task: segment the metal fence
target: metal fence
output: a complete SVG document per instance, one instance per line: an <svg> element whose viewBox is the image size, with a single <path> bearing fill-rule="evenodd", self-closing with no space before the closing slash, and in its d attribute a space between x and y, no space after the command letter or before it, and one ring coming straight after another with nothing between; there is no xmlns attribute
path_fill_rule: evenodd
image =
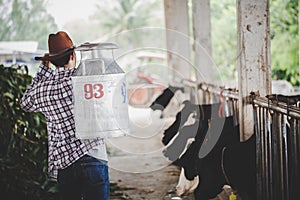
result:
<svg viewBox="0 0 300 200"><path fill-rule="evenodd" d="M269 95L268 98L264 97L258 97L253 94L252 99L254 117L254 134L256 134L256 154L257 176L257 200L289 200L300 199L300 175L299 171L300 167L299 163L300 161L300 100L299 95L295 96ZM238 112L237 107L238 91L234 89L230 89L210 84L202 83L197 85L190 83L185 83L185 85L191 88L193 93L191 96L199 103L210 103L220 101L231 102L234 107L234 112Z"/></svg>
<svg viewBox="0 0 300 200"><path fill-rule="evenodd" d="M253 105L256 140L257 183L258 199L285 200L300 199L299 192L300 178L299 174L300 150L300 112L299 101L294 101L293 105L290 105L289 100L293 98L286 97L287 102L283 102L279 100L274 95L269 98L263 98L257 97L253 98Z"/></svg>

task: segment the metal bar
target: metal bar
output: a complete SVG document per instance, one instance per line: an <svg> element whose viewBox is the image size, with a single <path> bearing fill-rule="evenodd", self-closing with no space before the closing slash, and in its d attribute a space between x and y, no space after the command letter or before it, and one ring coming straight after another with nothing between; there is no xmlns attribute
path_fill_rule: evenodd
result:
<svg viewBox="0 0 300 200"><path fill-rule="evenodd" d="M239 117L238 105L238 101L234 99L233 103L234 107L234 124L237 125L239 124L238 115Z"/></svg>
<svg viewBox="0 0 300 200"><path fill-rule="evenodd" d="M297 167L296 169L297 163L296 165L297 161L296 154L297 156L296 138L296 131L295 126L296 120L292 118L289 120L290 127L288 137L289 156L290 163L289 161L289 171L290 169L289 178L290 184L289 193L293 196L295 195L297 184L296 186L297 181L294 179L297 178ZM295 167L292 167L293 166Z"/></svg>
<svg viewBox="0 0 300 200"><path fill-rule="evenodd" d="M256 134L256 165L258 166L256 171L257 185L257 195L258 199L263 199L263 195L262 180L262 173L261 169L262 169L261 157L262 153L261 155L260 136L261 134L259 130L258 123L259 125L258 115L257 106L253 106L254 127L254 134Z"/></svg>
<svg viewBox="0 0 300 200"><path fill-rule="evenodd" d="M234 99L238 99L239 98L238 93L236 89L224 89L224 87L217 86L212 84L202 83L200 83L198 87L200 89L209 91L210 93L214 93L220 95L220 94L222 90L222 94L225 98L226 97Z"/></svg>
<svg viewBox="0 0 300 200"><path fill-rule="evenodd" d="M262 140L263 141L262 146L262 155L264 163L262 167L264 171L263 183L264 195L263 199L268 199L268 190L269 192L268 186L269 170L268 165L269 167L268 150L268 134L266 130L266 112L267 112L265 108L260 107L261 109L261 115L262 115L260 123L261 124L261 128Z"/></svg>
<svg viewBox="0 0 300 200"><path fill-rule="evenodd" d="M272 171L273 167L272 152L272 140L271 129L271 125L269 109L265 109L266 113L266 127L267 145L268 143L267 149L269 165L268 168L268 180L267 178L268 187L267 185L268 190L268 194L266 199L272 199L273 188L272 186L273 180Z"/></svg>
<svg viewBox="0 0 300 200"><path fill-rule="evenodd" d="M278 126L278 131L277 135L278 139L279 152L279 161L280 177L279 181L280 187L280 192L281 198L282 200L286 199L284 197L284 172L283 165L284 167L283 158L283 144L281 124L280 122L281 122L282 115L278 113L277 112L278 116L277 123L278 123L277 128Z"/></svg>
<svg viewBox="0 0 300 200"><path fill-rule="evenodd" d="M288 193L289 188L289 184L288 162L289 162L288 157L287 140L287 136L286 121L286 117L285 115L281 115L281 125L282 143L282 166L281 166L283 170L283 177L282 181L283 185L283 192L285 199L289 200L289 191Z"/></svg>
<svg viewBox="0 0 300 200"><path fill-rule="evenodd" d="M298 107L294 106L288 106L281 103L277 103L267 102L269 101L265 98L259 97L255 97L257 98L253 99L254 104L267 108L268 108L271 110L278 112L282 114L284 114L297 119L300 119L300 110Z"/></svg>
<svg viewBox="0 0 300 200"><path fill-rule="evenodd" d="M266 194L265 193L265 188L266 184L265 179L265 165L264 148L264 134L262 126L262 116L263 108L259 107L259 119L258 123L260 134L260 142L259 149L261 164L260 162L259 168L261 168L261 186L262 190L261 195L262 195L262 199L265 199Z"/></svg>
<svg viewBox="0 0 300 200"><path fill-rule="evenodd" d="M300 120L296 120L296 135L295 139L296 143L296 153L297 153L295 157L296 157L296 169L299 169L300 167ZM299 187L300 183L300 174L299 170L295 171L297 172L297 178L298 176L297 183L299 184L297 184ZM299 195L299 190L298 193Z"/></svg>
<svg viewBox="0 0 300 200"><path fill-rule="evenodd" d="M273 180L272 185L273 189L272 198L270 199L278 200L282 200L280 184L281 182L280 177L281 179L280 162L280 141L278 136L280 131L280 125L278 128L279 123L278 122L278 112L277 114L276 112L272 114L272 135L271 133L272 139L272 153L273 167L272 172Z"/></svg>
<svg viewBox="0 0 300 200"><path fill-rule="evenodd" d="M295 165L296 173L296 183L295 185L296 187L300 185L300 173L298 169L300 168L300 120L296 120L296 139L295 139L297 144L296 145L297 149L296 147L296 167ZM298 187L296 190L297 194L294 196L300 196L300 192ZM300 108L300 103L299 106Z"/></svg>
<svg viewBox="0 0 300 200"><path fill-rule="evenodd" d="M205 91L205 100L204 98L205 103L209 104L211 101L211 96L209 92L207 91Z"/></svg>
<svg viewBox="0 0 300 200"><path fill-rule="evenodd" d="M288 136L289 136L288 140L289 150L289 161L290 159L289 166L289 182L290 186L289 191L291 199L295 199L295 197L299 197L300 193L299 188L300 183L299 170L299 161L300 151L299 147L300 139L299 141L300 135L300 121L292 118L290 120L289 118L290 130Z"/></svg>
<svg viewBox="0 0 300 200"><path fill-rule="evenodd" d="M297 119L300 119L300 108L294 105L292 107L291 105L287 106L286 104L279 102L274 103L269 101L268 100L267 98L259 97L255 97L253 100L254 103L262 107L268 108L275 111L288 115ZM204 83L199 83L198 88L211 93L217 94L221 95L220 94L222 90L222 96L234 99L238 99L238 91L234 89L228 88L230 89L224 89L224 87L218 86L212 84Z"/></svg>

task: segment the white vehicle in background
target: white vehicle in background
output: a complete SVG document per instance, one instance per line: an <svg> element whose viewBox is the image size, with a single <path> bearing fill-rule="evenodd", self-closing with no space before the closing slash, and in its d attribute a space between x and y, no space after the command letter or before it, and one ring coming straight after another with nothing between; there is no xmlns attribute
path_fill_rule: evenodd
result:
<svg viewBox="0 0 300 200"><path fill-rule="evenodd" d="M36 56L41 55L46 51L38 50L38 42L34 41L0 41L0 64L2 64L5 66L9 67L13 65L26 65L28 68L30 76L31 75L35 74L39 64L39 62L35 61L34 58Z"/></svg>

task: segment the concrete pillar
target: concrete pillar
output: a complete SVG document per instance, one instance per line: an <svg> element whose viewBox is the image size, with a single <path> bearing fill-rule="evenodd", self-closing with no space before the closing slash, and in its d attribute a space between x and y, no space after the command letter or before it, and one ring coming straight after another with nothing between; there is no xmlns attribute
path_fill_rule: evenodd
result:
<svg viewBox="0 0 300 200"><path fill-rule="evenodd" d="M189 26L189 21L187 0L164 0L165 17L166 35L168 55L167 57L170 74L170 80L176 83L180 82L183 78L187 79L190 78L190 49Z"/></svg>
<svg viewBox="0 0 300 200"><path fill-rule="evenodd" d="M194 61L196 70L196 74L197 82L205 82L212 83L214 80L214 72L217 71L212 69L213 65L212 58L212 53L211 30L210 6L210 0L192 0L193 15L192 13L193 21L194 47L195 55Z"/></svg>
<svg viewBox="0 0 300 200"><path fill-rule="evenodd" d="M243 140L249 138L253 133L253 111L252 106L249 102L248 99L250 92L254 92L258 93L263 97L266 95L271 93L271 78L270 55L269 7L269 0L237 0L237 6L238 50L237 54L238 56L237 64L238 68L239 98L239 115L241 135Z"/></svg>

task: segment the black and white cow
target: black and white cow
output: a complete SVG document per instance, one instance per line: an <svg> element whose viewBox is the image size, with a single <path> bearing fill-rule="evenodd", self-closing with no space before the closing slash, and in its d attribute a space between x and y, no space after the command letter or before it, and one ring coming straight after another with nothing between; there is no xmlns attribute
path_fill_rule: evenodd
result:
<svg viewBox="0 0 300 200"><path fill-rule="evenodd" d="M159 95L150 106L151 109L154 110L159 110L163 111L169 103L173 97L176 92L176 91L181 90L183 92L184 92L184 88L183 87L179 87L173 86L170 85L170 86L164 89L162 93L162 94Z"/></svg>
<svg viewBox="0 0 300 200"><path fill-rule="evenodd" d="M236 126L233 117L228 117L224 119L217 115L220 104L216 105L193 105L189 101L185 101L183 109L176 115L176 120L169 128L165 130L162 140L164 145L170 145L164 150L164 155L170 159L174 164L183 168L185 176L189 181L199 177L199 183L194 193L196 200L204 200L214 198L217 194L221 192L222 188L225 184L229 185L239 193L243 199L256 200L256 145L255 133L251 138L244 142L239 142L239 126ZM171 88L164 91L151 106L152 110L159 109L163 110L167 106L174 94L174 89ZM183 126L191 113L194 113L195 123L191 125ZM182 151L186 146L188 139L195 137L193 141L184 153ZM173 144L169 143L173 138ZM213 142L213 149L211 147Z"/></svg>
<svg viewBox="0 0 300 200"><path fill-rule="evenodd" d="M184 126L190 115L193 115L193 118L196 120L193 126L194 131L192 132L194 133L189 133L194 137L195 137L199 123L200 120L206 120L211 119L212 115L218 113L219 108L221 104L219 103L214 104L202 105L194 104L187 100L186 99L183 103L183 108L177 113L176 118L172 125L165 130L163 134L162 142L164 145L168 145L168 144L180 130ZM186 133L188 131L183 131L180 132Z"/></svg>
<svg viewBox="0 0 300 200"><path fill-rule="evenodd" d="M202 124L202 128L198 131L194 141L188 148L184 154L177 160L173 162L173 164L184 168L185 175L188 180L192 180L197 176L199 176L199 184L194 193L196 200L206 200L214 197L222 191L222 187L226 184L231 186L233 189L237 190L240 196L244 199L256 199L256 173L255 150L255 135L245 142L239 142L239 127L234 125L232 116L225 119L224 125L219 138L213 148L205 156L201 157L201 151L205 151L206 145L210 144L209 140L211 136L204 136L201 134L214 134L214 128L211 126L215 120L209 122L208 126ZM220 127L222 123L220 120Z"/></svg>
<svg viewBox="0 0 300 200"><path fill-rule="evenodd" d="M211 105L198 105L198 108L189 102L185 102L186 106L177 114L175 122L164 132L163 143L166 145L173 139L172 143L168 145L163 154L173 162L173 164L184 168L185 177L190 181L199 176L199 184L194 193L196 200L209 199L214 197L221 192L222 188L225 184L230 185L245 199L256 199L256 173L255 150L255 135L245 142L239 142L239 126L235 126L235 121L232 116L224 118L218 115L218 109L221 104ZM190 125L184 126L185 120L189 114L196 112L197 119L194 124ZM183 149L185 149L187 140L194 137L194 141L189 146L183 154Z"/></svg>

